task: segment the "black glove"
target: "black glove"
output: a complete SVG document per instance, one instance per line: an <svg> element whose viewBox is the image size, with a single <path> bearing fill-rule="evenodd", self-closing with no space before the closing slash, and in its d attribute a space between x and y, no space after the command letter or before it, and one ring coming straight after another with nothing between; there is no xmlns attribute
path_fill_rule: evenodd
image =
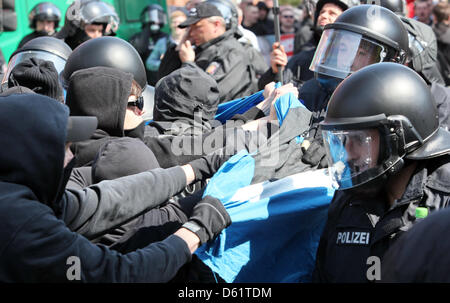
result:
<svg viewBox="0 0 450 303"><path fill-rule="evenodd" d="M229 155L224 155L218 152L217 153L213 153L195 160L189 162L193 169L195 174L195 181L201 181L212 177L219 169L230 157Z"/></svg>
<svg viewBox="0 0 450 303"><path fill-rule="evenodd" d="M318 139L314 139L311 141L305 139L304 143L302 143L304 153L301 160L305 163L318 168L324 168L329 166L327 160L325 147L323 145L323 141ZM308 147L308 142L310 143Z"/></svg>
<svg viewBox="0 0 450 303"><path fill-rule="evenodd" d="M221 201L210 196L205 196L194 208L191 216L187 222L183 224L183 227L195 233L199 237L201 244L203 244L215 238L220 232L231 224L231 219L228 213L224 207Z"/></svg>

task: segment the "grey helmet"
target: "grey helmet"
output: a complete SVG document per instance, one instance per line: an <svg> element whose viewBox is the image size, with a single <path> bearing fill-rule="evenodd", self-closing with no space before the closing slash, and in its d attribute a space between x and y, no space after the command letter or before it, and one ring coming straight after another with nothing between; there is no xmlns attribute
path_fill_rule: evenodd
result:
<svg viewBox="0 0 450 303"><path fill-rule="evenodd" d="M117 27L120 22L120 20L116 12L112 6L102 1L96 0L75 0L69 7L66 12L66 22L70 22L74 28L84 29L84 26L88 24L98 23L103 24L110 24L115 26L113 27Z"/></svg>
<svg viewBox="0 0 450 303"><path fill-rule="evenodd" d="M236 6L230 1L228 0L206 0L206 2L210 3L217 7L217 9L221 12L222 16L225 20L226 25L226 29L228 30L232 28L237 28L238 24L238 14Z"/></svg>
<svg viewBox="0 0 450 303"><path fill-rule="evenodd" d="M400 16L406 16L406 4L405 0L362 0L360 4L367 4L378 5L386 8L390 10L396 14Z"/></svg>
<svg viewBox="0 0 450 303"><path fill-rule="evenodd" d="M61 19L61 11L57 6L50 2L43 2L34 6L30 13L28 17L29 21L29 27L36 30L36 23L39 19L41 21L45 20L49 21L53 21L55 25L55 29L57 28Z"/></svg>

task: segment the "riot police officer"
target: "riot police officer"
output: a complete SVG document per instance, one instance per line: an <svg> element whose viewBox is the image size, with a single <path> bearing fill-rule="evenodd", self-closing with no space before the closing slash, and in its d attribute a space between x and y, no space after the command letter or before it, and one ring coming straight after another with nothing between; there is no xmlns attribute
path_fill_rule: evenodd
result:
<svg viewBox="0 0 450 303"><path fill-rule="evenodd" d="M450 133L439 126L438 113L434 100L426 83L416 72L403 65L391 63L381 63L368 66L354 73L338 86L330 100L325 120L320 123L329 164L329 170L337 189L329 208L328 219L319 244L314 275L315 281L328 282L361 282L378 279L380 267L372 268L375 259L383 268L383 255L400 235L426 214L448 206L450 199L449 189L450 157Z"/></svg>
<svg viewBox="0 0 450 303"><path fill-rule="evenodd" d="M38 37L28 42L21 48L17 50L11 55L6 71L2 80L2 89L6 89L8 84L8 80L12 70L16 66L20 63L31 58L35 58L47 61L51 61L54 65L56 70L59 74L63 71L67 60L72 52L71 48L63 41L54 37L47 37Z"/></svg>
<svg viewBox="0 0 450 303"><path fill-rule="evenodd" d="M319 0L315 8L313 24L311 28L311 38L302 45L296 47L297 51L294 56L290 58L284 71L284 82L293 79L300 84L314 77L314 73L308 69L309 67L320 39L325 25L335 22L335 21L342 13L355 4L353 0ZM260 78L258 85L261 90L267 83L276 80L276 75L278 71L277 67L271 62L271 68ZM275 49L272 55L276 55L273 61L278 61L278 56L282 56L279 49Z"/></svg>
<svg viewBox="0 0 450 303"><path fill-rule="evenodd" d="M65 23L56 36L57 38L62 39L73 49L82 43L90 39L104 36L116 31L119 25L120 20L113 7L103 1L95 0L75 0L69 7L66 12Z"/></svg>
<svg viewBox="0 0 450 303"><path fill-rule="evenodd" d="M141 57L142 61L145 62L151 53L158 40L162 38L167 38L169 35L161 30L167 23L167 18L166 14L161 6L157 4L152 4L145 7L141 13L140 18L142 25L142 31L132 36L129 41L136 49ZM153 72L147 70L147 77L150 83L154 85L157 79L157 73Z"/></svg>
<svg viewBox="0 0 450 303"><path fill-rule="evenodd" d="M368 5L361 5L350 8L340 15L334 23L326 25L312 62L310 68L315 73L315 78L304 83L299 92L299 99L304 100L306 107L313 112L311 128L303 145L305 151L303 162L320 167L326 165L324 149L321 147L322 143L321 135L317 130L318 123L323 120L327 107L329 98L338 84L350 74L367 65L383 62L394 62L402 64L406 62L409 47L408 34L400 19L392 12L383 7Z"/></svg>
<svg viewBox="0 0 450 303"><path fill-rule="evenodd" d="M35 38L43 36L50 36L54 35L59 24L61 17L61 11L57 6L50 2L43 2L34 6L30 13L28 17L29 21L29 27L33 29L34 31L23 38L19 43L18 48L20 48L29 41Z"/></svg>

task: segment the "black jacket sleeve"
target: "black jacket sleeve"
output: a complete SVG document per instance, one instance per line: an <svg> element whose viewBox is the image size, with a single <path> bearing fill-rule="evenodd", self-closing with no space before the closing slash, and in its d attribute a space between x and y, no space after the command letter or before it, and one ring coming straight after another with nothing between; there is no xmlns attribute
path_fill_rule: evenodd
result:
<svg viewBox="0 0 450 303"><path fill-rule="evenodd" d="M186 185L186 178L183 170L179 167L174 167L169 169L156 169L138 174L124 177L113 180L104 181L81 190L66 190L65 194L62 201L62 213L61 218L71 230L83 235L90 239L96 238L106 233L111 229L128 222L143 213L165 202L170 198L184 189Z"/></svg>
<svg viewBox="0 0 450 303"><path fill-rule="evenodd" d="M67 282L79 280L83 282L166 282L173 278L181 266L191 260L191 254L184 240L174 234L159 243L154 243L139 250L125 254L121 254L106 247L92 244L89 240L78 234L70 231L61 220L57 219L48 207L21 227L21 231L16 234L2 254L2 258L13 260L6 270L5 275L11 277L13 281L32 282Z"/></svg>
<svg viewBox="0 0 450 303"><path fill-rule="evenodd" d="M92 179L92 167L88 166L84 166L86 167L81 167L75 168L72 170L71 175L68 182L66 186L69 189L80 190L93 184L94 183Z"/></svg>

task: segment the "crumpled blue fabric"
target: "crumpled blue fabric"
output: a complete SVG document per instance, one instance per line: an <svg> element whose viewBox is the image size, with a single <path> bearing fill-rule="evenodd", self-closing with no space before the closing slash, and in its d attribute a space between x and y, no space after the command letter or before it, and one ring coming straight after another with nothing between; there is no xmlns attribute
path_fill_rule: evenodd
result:
<svg viewBox="0 0 450 303"><path fill-rule="evenodd" d="M235 115L244 113L251 108L255 106L264 100L263 91L260 91L250 96L241 98L233 100L220 104L219 103L218 109L215 116L215 120L217 120L224 123Z"/></svg>
<svg viewBox="0 0 450 303"><path fill-rule="evenodd" d="M299 188L290 184L283 184L286 188L280 193L271 194L278 190L282 182L290 182L288 177L274 182L266 182L261 185L262 189L260 194L250 200L229 198L224 204L232 220L232 224L220 234L216 240L205 244L196 251L197 256L213 271L228 283L235 282L257 283L264 282L272 283L285 282L310 282L315 262L315 257L320 237L326 221L328 206L335 192L327 181L323 182L323 186ZM311 178L307 171L304 178ZM251 193L253 185L247 188Z"/></svg>
<svg viewBox="0 0 450 303"><path fill-rule="evenodd" d="M231 218L232 224L213 241L206 243L196 251L196 255L217 274L227 282L310 282L315 260L315 256L320 236L326 221L328 205L334 193L329 177L325 175L324 170L304 175L305 180L300 184L291 184L289 177L277 181L258 184L261 193L255 196L248 193L257 187L250 185L254 175L255 162L251 154L243 150L228 160L212 178L205 189L204 196L209 195L217 198L223 203ZM274 103L280 126L291 108L303 106L293 94L285 94ZM315 176L321 180L313 186L301 186L310 182L311 176ZM245 198L238 198L243 193ZM246 200L246 196L252 197Z"/></svg>

